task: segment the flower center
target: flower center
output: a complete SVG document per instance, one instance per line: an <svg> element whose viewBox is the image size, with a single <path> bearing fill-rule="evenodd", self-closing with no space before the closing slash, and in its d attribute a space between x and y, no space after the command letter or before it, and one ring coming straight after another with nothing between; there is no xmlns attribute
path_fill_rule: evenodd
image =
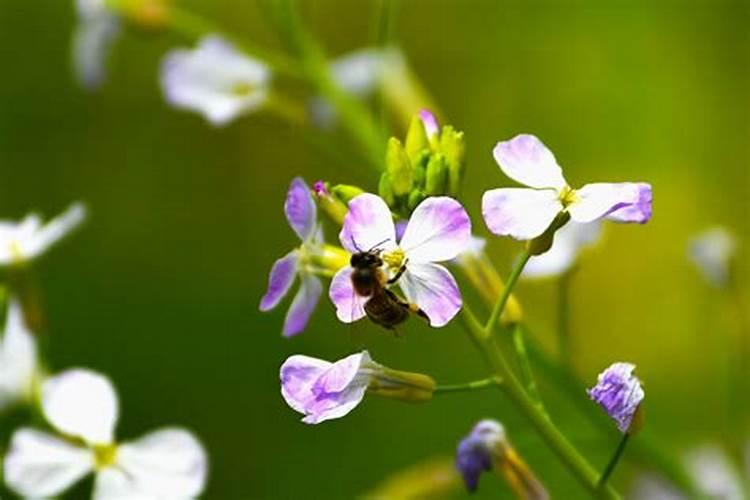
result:
<svg viewBox="0 0 750 500"><path fill-rule="evenodd" d="M94 445L93 450L95 468L100 469L112 466L116 463L117 453L117 444L105 444L103 445Z"/></svg>
<svg viewBox="0 0 750 500"><path fill-rule="evenodd" d="M558 200L562 203L564 207L567 207L575 202L579 199L577 192L569 186L566 186L561 189L558 195Z"/></svg>
<svg viewBox="0 0 750 500"><path fill-rule="evenodd" d="M251 94L255 87L251 84L247 82L239 82L232 86L231 93L238 97L245 97Z"/></svg>
<svg viewBox="0 0 750 500"><path fill-rule="evenodd" d="M396 269L400 269L404 262L406 257L405 253L402 249L397 247L393 250L389 252L385 252L382 254L382 258L389 268Z"/></svg>

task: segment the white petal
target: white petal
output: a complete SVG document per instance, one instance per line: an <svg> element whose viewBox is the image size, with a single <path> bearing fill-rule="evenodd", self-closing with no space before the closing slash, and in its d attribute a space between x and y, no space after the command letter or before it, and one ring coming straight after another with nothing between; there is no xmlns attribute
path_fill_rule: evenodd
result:
<svg viewBox="0 0 750 500"><path fill-rule="evenodd" d="M205 486L207 474L207 458L201 443L190 433L181 429L165 429L151 433L136 441L122 444L118 448L116 466L105 469L98 475L95 487L94 498L98 500L177 500L195 498L201 494Z"/></svg>
<svg viewBox="0 0 750 500"><path fill-rule="evenodd" d="M446 268L438 264L422 264L408 265L407 270L399 280L399 285L409 301L418 305L426 314L430 321L430 325L434 327L441 327L448 323L458 312L462 305L462 299L456 281Z"/></svg>
<svg viewBox="0 0 750 500"><path fill-rule="evenodd" d="M567 184L563 177L561 168L557 163L555 157L536 136L525 134L521 134L508 141L499 142L493 151L494 157L503 172L512 179L524 185L534 188L553 188L559 190Z"/></svg>
<svg viewBox="0 0 750 500"><path fill-rule="evenodd" d="M30 242L26 250L28 254L25 258L33 258L43 253L49 248L83 223L86 217L86 209L82 203L74 203L64 212L50 221L41 228Z"/></svg>
<svg viewBox="0 0 750 500"><path fill-rule="evenodd" d="M593 221L633 204L639 197L641 189L639 184L633 183L592 183L584 186L576 191L577 200L567 207L572 219L578 222L585 223Z"/></svg>
<svg viewBox="0 0 750 500"><path fill-rule="evenodd" d="M338 271L331 281L329 292L329 296L336 308L336 313L339 320L345 323L350 323L358 320L365 316L364 305L369 298L358 295L355 291L351 279L352 267L344 267Z"/></svg>
<svg viewBox="0 0 750 500"><path fill-rule="evenodd" d="M349 210L344 219L343 226L339 236L342 246L351 253L355 253L363 251L369 251L376 248L387 250L395 247L395 228L390 210L385 202L379 196L368 193L364 193L353 198L349 203Z"/></svg>
<svg viewBox="0 0 750 500"><path fill-rule="evenodd" d="M94 465L93 453L88 450L74 446L48 434L30 429L20 429L13 434L9 450L4 461L4 475L7 486L25 497L40 498L58 495L78 481L91 471Z"/></svg>
<svg viewBox="0 0 750 500"><path fill-rule="evenodd" d="M22 220L18 222L4 222L0 223L0 264L5 265L17 263L24 260L30 259L29 249L41 225L41 220L36 214L29 214Z"/></svg>
<svg viewBox="0 0 750 500"><path fill-rule="evenodd" d="M84 439L87 443L110 444L114 439L114 430L118 417L118 402L116 392L109 379L98 373L85 369L71 369L47 380L42 387L42 405L44 413L49 422L61 432Z"/></svg>
<svg viewBox="0 0 750 500"><path fill-rule="evenodd" d="M542 190L519 188L501 188L484 192L482 203L482 211L485 222L490 231L497 235L510 236L519 240L530 240L542 234L549 226L563 207L555 191L550 189Z"/></svg>
<svg viewBox="0 0 750 500"><path fill-rule="evenodd" d="M4 332L0 346L0 409L21 399L30 397L33 390L33 385L37 367L37 350L36 343L24 320L22 310L16 298L11 298L8 303L8 307Z"/></svg>
<svg viewBox="0 0 750 500"><path fill-rule="evenodd" d="M707 446L689 453L686 458L687 467L703 492L711 498L726 500L740 500L744 499L742 480L729 458L721 449L715 446Z"/></svg>
<svg viewBox="0 0 750 500"><path fill-rule="evenodd" d="M400 243L410 262L420 263L427 262L438 262L452 259L468 248L471 236L471 223L467 212L459 202L449 197L430 197L418 205L412 214Z"/></svg>
<svg viewBox="0 0 750 500"><path fill-rule="evenodd" d="M78 0L79 21L74 34L72 48L72 55L75 73L80 83L85 87L90 89L98 87L105 80L106 61L112 44L120 32L118 19L106 7L102 1Z"/></svg>
<svg viewBox="0 0 750 500"><path fill-rule="evenodd" d="M728 285L730 280L731 263L737 251L737 241L733 234L724 227L716 227L703 232L689 241L688 255L709 283L720 288Z"/></svg>
<svg viewBox="0 0 750 500"><path fill-rule="evenodd" d="M374 49L362 49L347 54L334 60L331 64L331 71L334 79L343 90L355 96L362 98L366 97L374 91L379 81L382 58L380 52Z"/></svg>
<svg viewBox="0 0 750 500"><path fill-rule="evenodd" d="M174 50L165 57L161 70L161 85L168 101L175 107L197 111L203 114L213 125L224 125L241 114L257 109L267 98L270 72L266 65L241 53L228 43L215 36L204 38L195 50Z"/></svg>
<svg viewBox="0 0 750 500"><path fill-rule="evenodd" d="M546 253L532 257L527 263L523 271L522 278L540 278L559 275L567 271L574 263L579 253L584 247L593 243L599 238L601 231L601 225L599 221L583 224L574 221L570 221L555 233L552 247Z"/></svg>

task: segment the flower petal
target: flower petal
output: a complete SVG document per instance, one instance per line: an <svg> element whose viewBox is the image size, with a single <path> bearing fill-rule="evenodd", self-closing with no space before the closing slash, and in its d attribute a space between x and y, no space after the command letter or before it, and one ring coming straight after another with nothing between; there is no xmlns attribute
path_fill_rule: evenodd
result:
<svg viewBox="0 0 750 500"><path fill-rule="evenodd" d="M353 269L350 267L344 267L338 271L331 281L329 292L329 296L336 308L336 313L339 320L345 323L350 323L358 320L365 316L364 305L368 299L357 294L354 289L352 283L351 276Z"/></svg>
<svg viewBox="0 0 750 500"><path fill-rule="evenodd" d="M94 466L94 455L88 450L77 447L46 433L26 428L22 428L13 434L9 450L4 461L4 480L10 488L27 498L46 498L58 495L92 471Z"/></svg>
<svg viewBox="0 0 750 500"><path fill-rule="evenodd" d="M651 219L652 211L652 189L650 184L644 183L633 183L634 187L632 192L633 196L631 203L608 214L605 218L618 222L633 223L644 223Z"/></svg>
<svg viewBox="0 0 750 500"><path fill-rule="evenodd" d="M93 0L77 0L79 21L74 34L72 49L72 54L75 74L81 85L88 89L95 89L105 80L106 61L112 44L120 32L118 19L105 7L104 2Z"/></svg>
<svg viewBox="0 0 750 500"><path fill-rule="evenodd" d="M322 291L322 284L319 278L309 273L303 273L301 276L301 285L288 311L283 329L283 334L288 337L295 335L303 331L320 298Z"/></svg>
<svg viewBox="0 0 750 500"><path fill-rule="evenodd" d="M400 244L410 262L420 263L425 262L438 262L452 259L467 249L471 238L471 222L465 209L459 202L449 197L429 197L416 207L409 221Z"/></svg>
<svg viewBox="0 0 750 500"><path fill-rule="evenodd" d="M371 94L375 89L379 82L382 63L382 57L381 52L375 49L362 49L344 55L331 62L330 67L333 78L342 89L353 96L363 98Z"/></svg>
<svg viewBox="0 0 750 500"><path fill-rule="evenodd" d="M646 222L650 216L651 207L650 196L650 187L647 191L648 201L640 199L646 193L642 184L632 183L592 183L584 186L576 192L577 200L567 207L572 219L582 223L590 222L625 209L621 216L615 216L616 220L627 222Z"/></svg>
<svg viewBox="0 0 750 500"><path fill-rule="evenodd" d="M173 50L165 58L161 67L161 84L168 102L178 108L193 110L199 112L214 125L224 125L240 115L255 110L266 101L270 76L270 71L266 65L239 52L230 44L215 36L203 38L195 50Z"/></svg>
<svg viewBox="0 0 750 500"><path fill-rule="evenodd" d="M294 281L298 268L299 255L297 250L294 250L275 262L269 274L269 280L266 294L262 297L259 308L262 311L267 311L276 307L283 297L285 297Z"/></svg>
<svg viewBox="0 0 750 500"><path fill-rule="evenodd" d="M313 393L317 394L338 392L342 391L352 384L359 373L360 368L364 365L373 363L368 351L363 351L360 353L356 353L337 361L324 372L316 381L312 388Z"/></svg>
<svg viewBox="0 0 750 500"><path fill-rule="evenodd" d="M201 444L193 434L185 430L174 428L169 428L151 433L133 442L125 443L118 447L116 467L106 468L98 474L93 497L98 500L125 499L182 499L195 498L201 494L205 486L207 474L207 461L206 454Z"/></svg>
<svg viewBox="0 0 750 500"><path fill-rule="evenodd" d="M574 221L570 221L555 233L552 247L546 253L531 257L523 269L522 278L542 278L560 275L569 270L574 263L581 249L585 246L593 243L599 238L601 231L601 225L599 221L583 224Z"/></svg>
<svg viewBox="0 0 750 500"><path fill-rule="evenodd" d="M78 227L85 221L87 214L85 207L82 203L73 203L67 210L50 221L41 228L30 243L27 251L29 254L27 258L33 258L43 253L49 248Z"/></svg>
<svg viewBox="0 0 750 500"><path fill-rule="evenodd" d="M297 177L292 180L290 187L288 191L284 207L285 214L290 226L304 243L314 235L316 229L317 215L317 208L309 188L302 178Z"/></svg>
<svg viewBox="0 0 750 500"><path fill-rule="evenodd" d="M377 247L387 250L396 246L394 224L390 210L384 201L378 196L368 193L364 193L353 198L349 203L349 211L345 217L342 229L339 235L342 246L351 253L371 250Z"/></svg>
<svg viewBox="0 0 750 500"><path fill-rule="evenodd" d="M116 392L110 380L97 372L85 369L70 369L54 377L49 378L42 387L42 407L46 418L55 428L63 433L81 438L91 444L112 444L119 410Z"/></svg>
<svg viewBox="0 0 750 500"><path fill-rule="evenodd" d="M367 385L363 384L348 388L340 393L320 395L317 396L314 404L309 409L309 414L301 420L308 424L317 424L324 421L343 417L353 410L363 399L367 389Z"/></svg>
<svg viewBox="0 0 750 500"><path fill-rule="evenodd" d="M490 231L497 235L510 236L519 240L530 240L542 234L549 226L563 207L557 197L557 193L552 190L540 190L520 188L501 188L484 192L482 203L482 211L485 222Z"/></svg>
<svg viewBox="0 0 750 500"><path fill-rule="evenodd" d="M434 114L430 110L426 109L419 110L419 117L424 127L426 135L429 139L435 136L439 133L439 127L438 122Z"/></svg>
<svg viewBox="0 0 750 500"><path fill-rule="evenodd" d="M282 365L280 369L281 389L282 395L288 405L298 412L302 413L306 413L306 409L315 397L311 389L313 385L316 381L326 370L332 366L332 363L315 358L302 355L292 355Z"/></svg>
<svg viewBox="0 0 750 500"><path fill-rule="evenodd" d="M399 280L399 284L404 294L409 301L418 305L427 315L430 321L430 325L434 327L441 327L448 323L458 312L462 305L462 298L457 283L449 271L439 264L427 263L423 264L408 264L406 271Z"/></svg>
<svg viewBox="0 0 750 500"><path fill-rule="evenodd" d="M535 136L526 134L521 134L508 141L499 142L493 150L494 157L503 172L512 179L524 185L534 188L553 188L559 190L567 184L562 174L562 170L551 151Z"/></svg>
<svg viewBox="0 0 750 500"><path fill-rule="evenodd" d="M12 297L8 302L4 332L0 346L0 410L24 397L30 397L33 390L34 378L37 367L37 347L31 332L25 322L22 310L17 300Z"/></svg>

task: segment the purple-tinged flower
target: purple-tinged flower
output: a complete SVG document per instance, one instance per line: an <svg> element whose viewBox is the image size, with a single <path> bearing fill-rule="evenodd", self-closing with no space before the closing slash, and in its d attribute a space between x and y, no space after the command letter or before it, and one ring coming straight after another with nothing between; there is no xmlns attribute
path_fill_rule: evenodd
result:
<svg viewBox="0 0 750 500"><path fill-rule="evenodd" d="M384 201L376 195L365 193L351 200L339 237L342 244L350 253L379 249L389 275L393 276L404 266L405 270L397 282L409 302L417 304L426 314L432 327L445 326L461 308L462 300L456 281L446 268L436 263L453 259L468 247L471 235L471 223L467 213L460 203L450 197L430 197L418 205L412 214L401 240L397 242L394 224L390 210ZM337 309L337 317L344 322L353 322L365 316L364 305L368 298L356 295L351 282L352 267L344 267L334 276L328 293Z"/></svg>
<svg viewBox="0 0 750 500"><path fill-rule="evenodd" d="M429 377L421 374L392 370L373 361L367 351L362 351L332 363L319 359L301 355L295 355L288 358L281 367L280 374L282 395L289 406L305 416L302 421L309 424L316 424L328 420L343 417L359 405L368 390L382 396L411 401L422 401L431 398L436 383Z"/></svg>
<svg viewBox="0 0 750 500"><path fill-rule="evenodd" d="M618 362L613 364L600 374L596 386L587 391L591 399L600 405L617 424L620 431L624 433L629 432L635 415L645 395L639 379L633 375L635 365L623 362Z"/></svg>
<svg viewBox="0 0 750 500"><path fill-rule="evenodd" d="M487 226L494 234L512 237L519 240L529 240L541 236L559 214L566 212L574 222L586 223L605 218L621 222L645 223L651 218L652 187L645 183L596 183L588 184L579 189L572 189L564 178L561 169L551 151L535 136L521 134L508 141L498 143L494 150L494 156L502 171L510 178L529 187L525 188L504 188L489 190L483 194L482 211Z"/></svg>
<svg viewBox="0 0 750 500"><path fill-rule="evenodd" d="M288 293L297 276L301 282L300 287L294 298L287 314L283 329L284 336L293 336L304 329L322 293L322 284L317 275L331 274L348 263L348 256L343 250L324 245L322 233L317 222L317 208L309 188L302 178L294 178L290 186L284 207L285 215L290 226L300 239L302 244L275 262L270 272L268 288L260 303L259 309L264 312L275 308Z"/></svg>
<svg viewBox="0 0 750 500"><path fill-rule="evenodd" d="M714 227L703 232L689 241L688 255L705 279L713 286L723 289L729 285L731 278L731 264L737 250L737 241L733 234L723 227Z"/></svg>
<svg viewBox="0 0 750 500"><path fill-rule="evenodd" d="M37 353L38 349L32 333L24 320L22 309L16 297L9 297L7 305L5 324L0 342L0 411L18 403L30 403L33 399L35 385L41 380L42 376Z"/></svg>
<svg viewBox="0 0 750 500"><path fill-rule="evenodd" d="M216 126L224 125L241 115L257 110L267 99L271 73L265 64L241 53L230 44L217 36L209 36L201 40L197 48L192 50L174 50L167 54L161 66L161 84L168 102L175 107L199 112L212 124Z"/></svg>
<svg viewBox="0 0 750 500"><path fill-rule="evenodd" d="M548 251L540 255L532 256L524 267L521 278L544 278L562 275L573 267L581 251L588 246L593 245L599 239L601 232L601 221L582 224L574 221L570 221L556 232L552 246Z"/></svg>
<svg viewBox="0 0 750 500"><path fill-rule="evenodd" d="M472 492L476 491L481 473L493 470L496 455L502 454L502 448L508 446L505 430L501 423L494 420L486 419L476 424L471 433L459 443L456 456L456 467L463 476L467 489Z"/></svg>
<svg viewBox="0 0 750 500"><path fill-rule="evenodd" d="M439 125L436 117L430 110L426 109L419 110L419 117L423 124L427 138L431 140L439 134Z"/></svg>

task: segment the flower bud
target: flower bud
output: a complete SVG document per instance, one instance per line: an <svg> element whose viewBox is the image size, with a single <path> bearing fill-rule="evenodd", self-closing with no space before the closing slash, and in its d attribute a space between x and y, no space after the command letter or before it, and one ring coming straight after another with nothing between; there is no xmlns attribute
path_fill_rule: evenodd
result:
<svg viewBox="0 0 750 500"><path fill-rule="evenodd" d="M389 176L389 179L394 195L398 197L408 194L412 187L413 181L413 174L412 167L406 152L398 139L391 137L388 142L386 156L386 172Z"/></svg>
<svg viewBox="0 0 750 500"><path fill-rule="evenodd" d="M378 189L378 193L380 197L384 200L389 207L393 208L396 203L396 199L390 179L390 175L388 172L384 172L381 176L379 182Z"/></svg>
<svg viewBox="0 0 750 500"><path fill-rule="evenodd" d="M338 224L342 224L345 216L348 211L348 208L345 203L338 198L333 196L328 189L327 183L323 181L316 181L313 186L313 191L314 197L322 211L326 213L332 220Z"/></svg>
<svg viewBox="0 0 750 500"><path fill-rule="evenodd" d="M445 157L440 154L435 154L430 159L426 167L425 188L426 195L440 195L446 193L449 172Z"/></svg>
<svg viewBox="0 0 750 500"><path fill-rule="evenodd" d="M410 194L408 200L408 210L412 211L423 201L427 198L427 194L420 189L414 189Z"/></svg>
<svg viewBox="0 0 750 500"><path fill-rule="evenodd" d="M640 428L640 406L645 396L640 380L632 374L636 366L630 363L618 362L611 365L599 375L597 385L587 391L590 398L601 406L612 419L616 421L619 430L623 433L634 433ZM639 418L635 418L638 413Z"/></svg>
<svg viewBox="0 0 750 500"><path fill-rule="evenodd" d="M171 13L171 0L125 0L120 2L122 14L131 22L138 27L150 30L159 30L167 27Z"/></svg>
<svg viewBox="0 0 750 500"><path fill-rule="evenodd" d="M412 164L416 164L418 159L423 151L429 150L430 144L422 121L419 117L414 116L411 121L406 137L405 144L405 150Z"/></svg>
<svg viewBox="0 0 750 500"><path fill-rule="evenodd" d="M440 138L440 144L439 148L443 155L445 156L449 171L449 178L448 193L454 196L457 195L460 189L464 172L465 142L463 132L459 132L450 126L445 126L442 130Z"/></svg>
<svg viewBox="0 0 750 500"><path fill-rule="evenodd" d="M330 191L331 191L332 195L336 197L344 203L347 204L352 199L359 195L364 193L364 190L356 186L339 184L340 185L333 186Z"/></svg>
<svg viewBox="0 0 750 500"><path fill-rule="evenodd" d="M379 366L373 373L368 388L368 392L377 395L389 398L403 401L420 402L426 401L432 398L436 385L435 380L424 374L394 370L383 366Z"/></svg>

